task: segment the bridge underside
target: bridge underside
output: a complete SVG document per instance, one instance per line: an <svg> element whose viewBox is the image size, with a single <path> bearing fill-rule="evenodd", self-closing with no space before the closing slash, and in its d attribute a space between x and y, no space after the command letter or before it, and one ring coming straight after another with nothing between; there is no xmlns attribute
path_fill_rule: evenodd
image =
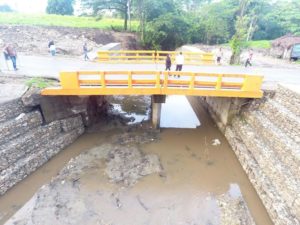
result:
<svg viewBox="0 0 300 225"><path fill-rule="evenodd" d="M75 96L82 95L82 96L86 95L90 96L91 95L176 95L199 96L204 96L227 97L252 98L259 98L263 95L262 91L258 92L241 91L231 90L213 90L201 88L197 89L190 90L186 87L182 86L183 87L175 87L171 89L169 87L167 90L152 88L143 87L133 88L106 88L104 91L103 88L95 87L84 87L77 89L72 89L52 88L46 89L42 91L42 95L63 96Z"/></svg>

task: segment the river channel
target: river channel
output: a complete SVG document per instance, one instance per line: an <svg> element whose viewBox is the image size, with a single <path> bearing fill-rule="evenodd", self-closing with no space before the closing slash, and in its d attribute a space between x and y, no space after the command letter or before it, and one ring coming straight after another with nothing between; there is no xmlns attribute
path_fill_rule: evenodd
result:
<svg viewBox="0 0 300 225"><path fill-rule="evenodd" d="M99 162L98 170L89 173L81 178L81 190L99 193L104 199L105 193L118 191L117 206L121 210L113 210L106 206L104 201L102 206L97 205L96 209L104 213L103 219L111 224L124 225L129 224L133 225L148 224L202 224L209 225L220 224L220 208L218 204L218 197L228 193L231 197L239 196L244 200L256 224L261 225L268 225L272 223L263 205L227 141L203 108L198 106L191 107L190 103L195 104L192 99L188 100L184 97L176 96L169 96L162 110L162 127L156 139L147 143L139 143L139 149L145 154L153 154L158 156L163 172L159 174L155 173L145 176L129 187L121 188L119 184L113 184L105 175L104 161ZM3 224L29 200L42 186L48 183L59 173L69 160L98 146L111 143L115 135L121 135L124 131L101 122L89 130L74 143L64 150L35 172L17 185L0 198L0 224ZM111 115L121 115L129 124L137 126L144 126L150 115L150 98L144 97L121 97L108 100L112 103ZM106 125L108 129L103 129Z"/></svg>

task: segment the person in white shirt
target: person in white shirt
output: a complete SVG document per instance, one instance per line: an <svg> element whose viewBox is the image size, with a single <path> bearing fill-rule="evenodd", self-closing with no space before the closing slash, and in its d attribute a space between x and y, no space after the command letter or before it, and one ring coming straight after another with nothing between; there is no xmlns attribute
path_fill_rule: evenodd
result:
<svg viewBox="0 0 300 225"><path fill-rule="evenodd" d="M49 46L49 50L52 56L55 56L56 52L56 48L54 43Z"/></svg>
<svg viewBox="0 0 300 225"><path fill-rule="evenodd" d="M180 52L176 57L175 62L176 60L176 71L182 71L182 69L184 62L184 55L183 57L182 52ZM180 77L180 75L177 75L177 77Z"/></svg>

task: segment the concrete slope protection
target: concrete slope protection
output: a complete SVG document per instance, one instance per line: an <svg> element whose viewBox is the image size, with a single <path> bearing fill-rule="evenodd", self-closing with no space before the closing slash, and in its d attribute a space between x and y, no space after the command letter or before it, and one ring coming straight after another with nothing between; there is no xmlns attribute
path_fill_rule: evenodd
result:
<svg viewBox="0 0 300 225"><path fill-rule="evenodd" d="M15 99L10 99L5 101L0 104L0 195L2 195L12 187L29 175L63 149L67 146L75 141L85 130L85 126L88 126L93 120L93 116L98 114L92 110L99 112L97 104L103 105L103 98L94 98L93 100L86 98L46 98L39 95L39 90L31 90Z"/></svg>
<svg viewBox="0 0 300 225"><path fill-rule="evenodd" d="M205 98L201 99L206 105L221 130L222 130L237 156L241 164L265 206L274 224L300 224L300 200L299 196L300 190L299 168L300 162L300 119L299 115L300 111L300 93L285 85L279 85L276 90L266 91L263 99L238 104L243 106L240 113L236 114L236 107L234 107L233 100Z"/></svg>

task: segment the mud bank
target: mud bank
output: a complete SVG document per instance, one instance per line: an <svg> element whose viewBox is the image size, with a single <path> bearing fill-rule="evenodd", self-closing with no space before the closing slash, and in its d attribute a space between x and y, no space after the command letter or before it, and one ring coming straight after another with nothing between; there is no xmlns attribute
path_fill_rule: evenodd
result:
<svg viewBox="0 0 300 225"><path fill-rule="evenodd" d="M212 224L255 224L271 224L264 208L225 139L215 126L203 109L199 111L201 126L196 129L163 129L159 132L152 129L145 121L129 126L123 126L119 120L113 119L110 123L105 122L89 129L83 137L86 144L90 138L99 136L99 141L94 146L90 146L84 153L70 161L50 183L42 187L29 202L10 219L6 224L131 224ZM219 140L220 144L213 145L215 139Z"/></svg>
<svg viewBox="0 0 300 225"><path fill-rule="evenodd" d="M134 34L130 33L107 31L97 29L81 28L53 27L33 26L0 25L0 47L3 48L6 42L13 42L16 46L17 51L32 54L32 53L44 55L48 54L48 44L50 40L54 41L59 54L76 56L83 55L82 45L87 42L89 51L94 51L104 45L114 42L120 42L123 49L138 49L137 37Z"/></svg>

